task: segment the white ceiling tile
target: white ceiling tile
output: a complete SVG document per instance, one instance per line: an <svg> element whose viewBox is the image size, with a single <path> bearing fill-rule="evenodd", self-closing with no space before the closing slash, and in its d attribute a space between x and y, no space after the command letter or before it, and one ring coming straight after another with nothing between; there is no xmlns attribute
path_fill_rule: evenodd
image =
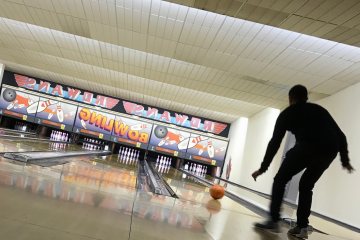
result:
<svg viewBox="0 0 360 240"><path fill-rule="evenodd" d="M26 1L24 5L18 6L8 0L2 7L0 14L8 18L0 18L0 53L2 58L31 73L95 90L158 106L163 106L222 119L233 119L241 115L252 115L266 106L281 107L286 103L287 88L295 83L302 83L320 91L319 95L329 94L358 81L360 74L355 64L360 60L360 49L309 36L197 9L162 1L132 0L97 0L77 1L67 0L51 1L47 0L39 7L40 0ZM306 2L288 4L282 1L276 1L270 8L280 11L294 11ZM308 31L326 34L334 29L326 26L333 26L330 22L326 24L308 24ZM322 13L325 19L328 11L336 11L324 5L324 8L301 10L310 16ZM301 18L291 17L284 21L284 26L305 24ZM265 1L258 1L261 6L271 6ZM332 81L327 88L327 81ZM337 21L342 20L334 15Z"/></svg>

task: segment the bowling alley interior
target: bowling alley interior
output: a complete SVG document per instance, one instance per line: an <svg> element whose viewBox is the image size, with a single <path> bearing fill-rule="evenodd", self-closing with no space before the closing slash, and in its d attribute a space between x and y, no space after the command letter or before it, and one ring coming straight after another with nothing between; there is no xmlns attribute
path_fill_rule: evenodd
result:
<svg viewBox="0 0 360 240"><path fill-rule="evenodd" d="M357 184L360 180L360 149L357 145L360 137L360 1L355 0L47 0L0 0L0 239L25 240L143 240L189 239L194 240L276 240L298 239L329 240L360 240L360 193ZM346 137L350 162L355 171L350 174L343 168L339 154L316 183L312 193L311 211L306 234L292 234L288 231L297 225L297 209L299 201L299 184L303 171L293 176L286 186L277 231L259 228L256 223L268 221L274 179L288 151L299 143L291 131L286 133L267 171L256 179L251 176L260 167L279 116L289 105L289 90L298 83L308 89L308 101L326 108Z"/></svg>

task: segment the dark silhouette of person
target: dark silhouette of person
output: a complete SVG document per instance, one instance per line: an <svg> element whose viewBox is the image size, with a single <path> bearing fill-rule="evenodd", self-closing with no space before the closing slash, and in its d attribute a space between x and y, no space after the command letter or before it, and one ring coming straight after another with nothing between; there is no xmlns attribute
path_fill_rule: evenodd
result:
<svg viewBox="0 0 360 240"><path fill-rule="evenodd" d="M326 169L328 168L339 152L342 165L350 174L354 170L350 163L348 153L346 137L337 124L326 109L316 104L307 102L308 98L308 92L305 86L300 85L296 85L289 90L289 106L281 112L277 119L272 137L267 147L265 155L260 168L251 175L256 180L258 176L266 172L275 155L287 130L295 135L296 141L295 145L287 152L283 161L274 179L272 190L270 209L270 219L262 223L256 223L254 227L275 231L279 230L280 209L284 194L286 184L290 181L293 176L305 169L299 183L299 195L297 213L297 224L294 228L290 229L288 233L297 237L304 238L308 238L308 219L311 213L312 195L314 186Z"/></svg>

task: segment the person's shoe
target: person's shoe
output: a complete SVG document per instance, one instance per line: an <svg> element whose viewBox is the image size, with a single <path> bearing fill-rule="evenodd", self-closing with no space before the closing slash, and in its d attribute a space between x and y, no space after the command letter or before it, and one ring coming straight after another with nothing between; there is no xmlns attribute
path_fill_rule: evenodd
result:
<svg viewBox="0 0 360 240"><path fill-rule="evenodd" d="M298 238L304 239L308 239L308 227L302 228L301 228L297 226L294 226L296 227L290 229L287 233Z"/></svg>
<svg viewBox="0 0 360 240"><path fill-rule="evenodd" d="M278 232L276 233L280 232L280 228L278 223L271 220L266 220L268 221L265 221L261 223L256 223L253 225L257 228L263 229L265 230L269 230L273 232Z"/></svg>

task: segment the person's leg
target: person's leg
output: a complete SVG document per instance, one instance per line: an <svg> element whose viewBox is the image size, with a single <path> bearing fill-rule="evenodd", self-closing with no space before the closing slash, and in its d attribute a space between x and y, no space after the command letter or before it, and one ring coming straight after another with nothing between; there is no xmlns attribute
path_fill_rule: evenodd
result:
<svg viewBox="0 0 360 240"><path fill-rule="evenodd" d="M336 156L336 153L332 153L325 155L316 157L313 161L307 168L300 180L299 185L299 197L297 213L297 223L298 227L303 228L307 227L309 223L308 219L311 212L311 208L313 191L312 191L316 183L324 172L329 166L333 160Z"/></svg>
<svg viewBox="0 0 360 240"><path fill-rule="evenodd" d="M271 200L270 207L270 214L272 221L277 222L280 217L280 210L282 202L284 195L286 185L291 179L295 175L302 171L306 166L306 158L303 151L298 147L294 147L288 151L284 160L280 167L280 168L274 179L272 190Z"/></svg>
<svg viewBox="0 0 360 240"><path fill-rule="evenodd" d="M259 228L266 229L274 231L278 231L278 223L280 215L280 209L282 201L284 195L285 187L288 181L295 175L304 169L306 165L306 158L303 151L297 146L293 147L295 148L290 149L287 153L285 158L276 176L275 175L272 191L270 207L270 219L262 223L256 223L255 226Z"/></svg>

